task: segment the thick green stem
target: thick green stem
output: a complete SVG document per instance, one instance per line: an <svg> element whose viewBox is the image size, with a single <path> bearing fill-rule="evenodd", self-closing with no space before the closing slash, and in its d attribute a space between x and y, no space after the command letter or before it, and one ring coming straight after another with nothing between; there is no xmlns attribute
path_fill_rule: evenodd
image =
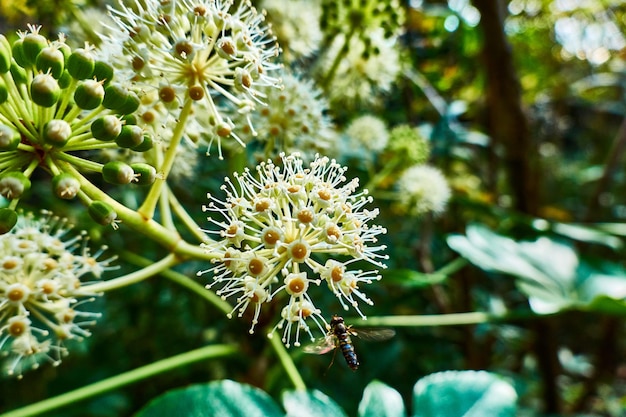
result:
<svg viewBox="0 0 626 417"><path fill-rule="evenodd" d="M175 369L208 359L231 355L237 352L236 347L231 345L210 345L168 358L153 363L106 379L83 387L52 398L47 399L0 415L0 417L25 417L45 414L57 409L106 393L170 370Z"/></svg>
<svg viewBox="0 0 626 417"><path fill-rule="evenodd" d="M109 291L124 287L144 280L150 277L160 273L177 263L177 258L174 254L170 254L157 262L150 264L144 268L129 274L120 277L90 285L87 289L91 292L96 292L96 293Z"/></svg>
<svg viewBox="0 0 626 417"><path fill-rule="evenodd" d="M346 319L347 323L355 325L359 327L376 327L380 326L389 327L423 327L442 326L465 325L488 323L498 323L539 318L550 316L550 314L542 315L536 314L529 311L527 312L500 314L494 314L482 312L474 312L432 315L411 315L383 316L369 317L365 320L358 318L350 319Z"/></svg>
<svg viewBox="0 0 626 417"><path fill-rule="evenodd" d="M306 390L306 385L303 380L298 370L282 342L280 337L274 333L272 333L270 339L271 344L279 359L289 378L291 379L292 383L297 390Z"/></svg>
<svg viewBox="0 0 626 417"><path fill-rule="evenodd" d="M177 152L178 147L182 139L186 122L192 112L193 99L187 97L182 109L167 150L160 171L162 178L157 178L153 184L144 202L138 212L148 219L152 218L163 187L173 165Z"/></svg>
<svg viewBox="0 0 626 417"><path fill-rule="evenodd" d="M214 293L213 291L207 289L203 286L185 275L170 269L166 269L160 272L160 275L172 281L193 292L208 301L225 314L229 314L232 310L232 306ZM123 259L141 267L146 267L150 265L151 261L135 254L129 253L124 253Z"/></svg>

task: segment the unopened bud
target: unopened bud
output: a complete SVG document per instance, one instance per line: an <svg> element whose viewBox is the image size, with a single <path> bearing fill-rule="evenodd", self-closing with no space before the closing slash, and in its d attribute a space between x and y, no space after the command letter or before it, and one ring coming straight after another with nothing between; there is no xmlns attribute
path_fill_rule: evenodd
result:
<svg viewBox="0 0 626 417"><path fill-rule="evenodd" d="M88 207L88 212L92 219L98 223L102 225L111 225L116 229L115 221L117 218L117 214L113 208L107 203L100 201L95 200Z"/></svg>
<svg viewBox="0 0 626 417"><path fill-rule="evenodd" d="M57 81L49 74L39 74L34 77L30 87L31 99L37 104L43 107L51 107L57 103L60 96L61 90Z"/></svg>
<svg viewBox="0 0 626 417"><path fill-rule="evenodd" d="M135 183L139 185L151 185L156 179L156 169L152 166L148 164L144 163L135 163L130 165L135 174Z"/></svg>
<svg viewBox="0 0 626 417"><path fill-rule="evenodd" d="M8 151L17 149L21 139L20 133L12 126L8 125L0 124L0 150L4 151Z"/></svg>
<svg viewBox="0 0 626 417"><path fill-rule="evenodd" d="M55 147L59 148L64 146L72 135L72 130L70 126L66 121L58 119L53 119L46 123L44 127L43 138L46 143Z"/></svg>
<svg viewBox="0 0 626 417"><path fill-rule="evenodd" d="M118 185L122 185L129 184L135 177L133 169L127 164L123 162L119 161L112 161L105 164L102 169L102 175L104 180L109 183Z"/></svg>
<svg viewBox="0 0 626 417"><path fill-rule="evenodd" d="M74 97L75 102L81 109L88 110L94 109L102 103L105 92L103 85L99 82L94 80L85 80L78 85L75 92Z"/></svg>
<svg viewBox="0 0 626 417"><path fill-rule="evenodd" d="M65 62L65 58L62 52L56 46L47 46L41 50L36 59L36 68L40 71L45 73L49 71L54 78L59 79L63 73Z"/></svg>
<svg viewBox="0 0 626 417"><path fill-rule="evenodd" d="M61 173L61 174L54 176L52 180L52 186L54 194L58 197L64 199L73 199L77 195L80 188L80 184L78 180L72 175L68 173Z"/></svg>
<svg viewBox="0 0 626 417"><path fill-rule="evenodd" d="M116 139L120 134L122 130L122 123L119 118L113 115L107 115L94 120L91 125L91 132L94 138L103 141L112 141Z"/></svg>
<svg viewBox="0 0 626 417"><path fill-rule="evenodd" d="M23 193L29 190L31 186L31 182L21 171L9 171L0 175L0 195L8 199L16 199L21 197Z"/></svg>
<svg viewBox="0 0 626 417"><path fill-rule="evenodd" d="M144 135L143 131L140 126L132 125L124 125L119 136L114 140L118 145L123 148L132 148L140 146L144 140Z"/></svg>
<svg viewBox="0 0 626 417"><path fill-rule="evenodd" d="M93 54L89 51L82 48L77 49L68 57L66 65L71 76L80 80L90 78L92 77L95 67L95 60Z"/></svg>

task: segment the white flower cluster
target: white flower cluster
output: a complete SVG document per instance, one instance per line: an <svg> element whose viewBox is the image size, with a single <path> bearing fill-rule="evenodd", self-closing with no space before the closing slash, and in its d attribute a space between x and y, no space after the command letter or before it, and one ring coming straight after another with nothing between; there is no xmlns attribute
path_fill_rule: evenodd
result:
<svg viewBox="0 0 626 417"><path fill-rule="evenodd" d="M210 131L210 141L217 140L221 156L221 139L231 137L240 142L235 130L236 126L217 109L223 99L231 103L242 113L250 113L265 98L259 87L270 86L278 87L281 81L270 74L281 66L271 61L279 55L279 48L264 22L264 14L258 13L248 0L238 2L217 0L172 0L136 3L133 9L121 3L118 8L110 8L111 15L119 26L120 32L111 32L101 53L111 56L121 53L129 62L121 63L125 68L133 68L129 78L147 93L148 101L144 106L157 105L166 107L176 119L176 111L186 99L204 103L205 111L195 113L195 117Z"/></svg>
<svg viewBox="0 0 626 417"><path fill-rule="evenodd" d="M40 220L31 215L21 217L16 226L8 233L0 236L0 352L7 357L4 367L7 374L20 376L23 370L38 367L41 361L48 361L57 366L67 351L63 345L66 340L80 340L91 334L85 327L93 324L100 314L77 309L84 303L93 300L95 295L89 289L89 283L82 280L87 276L99 278L104 270L110 269L112 258L98 260L106 247L91 255L85 235L69 236L70 228L65 220L44 212Z"/></svg>
<svg viewBox="0 0 626 417"><path fill-rule="evenodd" d="M224 220L208 219L219 229L212 231L222 238L216 245L207 245L210 251L223 253L211 269L200 271L199 275L210 272L214 274L214 282L208 286L218 286L217 294L225 298L236 296L236 307L240 317L250 306L255 310L250 332L253 332L263 305L284 292L289 297L276 328L283 329L283 342L289 347L293 335L297 347L301 331L314 338L306 320L310 317L324 335L326 322L310 294L311 287L324 281L346 310L351 306L363 317L357 301L373 304L360 289L360 285L381 279L376 270L354 269L354 263L362 260L379 267L385 267L381 262L387 256L380 253L386 246L376 244L378 235L386 232L383 227L367 224L378 215L378 209L368 210L364 206L371 202L365 191L356 193L358 178L347 182L344 174L346 169L327 157L317 157L306 167L297 153L287 156L281 154L282 168L269 161L258 166L256 176L248 171L235 176L236 185L228 180L222 189L227 193L224 201L209 195L210 203L203 209L220 215Z"/></svg>

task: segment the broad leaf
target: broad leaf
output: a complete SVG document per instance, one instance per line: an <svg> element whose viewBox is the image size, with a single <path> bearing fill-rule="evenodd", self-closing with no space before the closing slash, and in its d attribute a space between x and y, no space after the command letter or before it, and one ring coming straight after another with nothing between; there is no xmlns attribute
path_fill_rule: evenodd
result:
<svg viewBox="0 0 626 417"><path fill-rule="evenodd" d="M444 274L438 273L427 274L408 269L391 269L383 272L385 282L399 285L415 287L423 287L441 283L446 280L448 276Z"/></svg>
<svg viewBox="0 0 626 417"><path fill-rule="evenodd" d="M273 400L263 391L253 387L228 380L223 380L206 384L194 385L184 388L170 391L153 400L134 416L139 417L170 417L174 416L181 417L281 417L285 415Z"/></svg>
<svg viewBox="0 0 626 417"><path fill-rule="evenodd" d="M517 394L512 386L494 374L482 371L448 371L429 375L419 380L414 388L414 417L514 417L516 410Z"/></svg>
<svg viewBox="0 0 626 417"><path fill-rule="evenodd" d="M362 400L359 404L358 413L358 417L405 417L406 413L402 397L398 391L379 381L372 381L365 388Z"/></svg>
<svg viewBox="0 0 626 417"><path fill-rule="evenodd" d="M282 399L284 408L287 410L287 417L324 417L328 416L339 417L346 417L345 412L329 397L323 393L317 390L307 391L297 391L287 391L283 393Z"/></svg>

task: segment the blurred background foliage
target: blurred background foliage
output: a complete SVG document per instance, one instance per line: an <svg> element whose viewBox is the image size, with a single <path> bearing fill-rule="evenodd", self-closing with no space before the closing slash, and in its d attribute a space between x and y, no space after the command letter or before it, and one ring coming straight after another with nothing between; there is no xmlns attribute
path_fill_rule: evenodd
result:
<svg viewBox="0 0 626 417"><path fill-rule="evenodd" d="M413 0L404 4L407 11L405 53L412 64L378 113L391 126L406 122L418 127L431 144L431 163L443 170L454 192L446 213L413 218L396 214L389 200L377 199L382 214L377 222L388 228L389 273L367 293L376 303L366 314L390 316L485 311L506 315L508 319L480 325L398 328L395 339L378 344L355 341L363 366L354 374L337 358L331 367L329 355L317 357L290 350L307 385L325 392L353 416L366 384L376 378L397 389L407 401L417 378L442 370L485 369L508 377L518 391L520 415L586 415L623 416L626 411L626 369L624 245L626 209L626 177L624 171L626 140L626 4L618 0L513 0L509 1ZM105 313L90 339L76 347L60 368L45 367L26 374L23 380L0 379L0 411L35 402L213 341L236 341L247 354L177 370L49 415L106 417L132 415L152 398L169 389L224 377L259 386L278 399L281 391L290 387L262 331L250 336L246 320L229 320L204 301L160 276L106 296L96 308ZM5 34L35 22L51 32L83 24L88 8L104 8L105 1L41 0L0 0L0 27ZM196 177L179 185L179 198L202 225L205 221L200 206L208 190L216 190L234 165L212 159L201 165ZM94 227L90 232L94 241L135 250L147 259L159 259L162 249L137 236ZM461 256L471 263L440 279L411 280L409 271L432 273ZM81 224L86 214L78 207L52 200L36 202ZM358 158L347 159L350 175L362 175L362 184L368 183L367 169ZM591 289L565 283L600 275L611 279ZM187 263L178 271L191 276L206 266ZM536 273L534 282L518 268L522 259ZM522 242L549 242L545 247L529 249ZM122 202L138 197L113 189ZM502 23L505 37L492 29ZM568 276L554 272L569 265ZM259 328L269 325L262 315ZM278 312L265 312L269 320Z"/></svg>

